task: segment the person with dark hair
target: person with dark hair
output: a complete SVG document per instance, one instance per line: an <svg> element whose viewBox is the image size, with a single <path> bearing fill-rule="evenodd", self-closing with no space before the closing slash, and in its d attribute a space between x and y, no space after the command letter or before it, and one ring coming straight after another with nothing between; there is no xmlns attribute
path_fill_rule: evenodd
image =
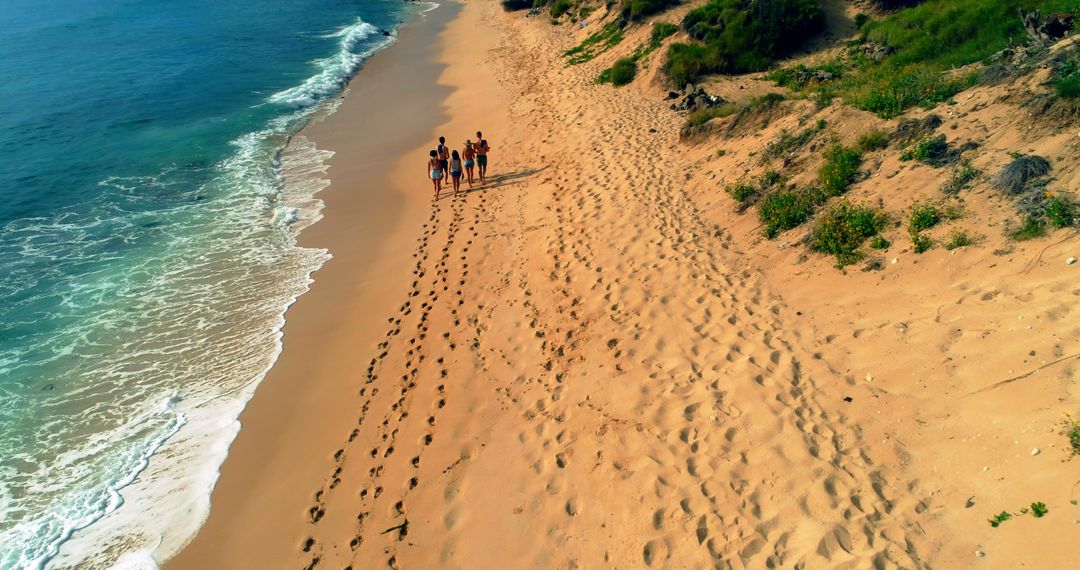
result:
<svg viewBox="0 0 1080 570"><path fill-rule="evenodd" d="M453 185L454 195L456 196L460 187L462 172L462 161L457 150L453 150L451 156L449 163L449 170Z"/></svg>
<svg viewBox="0 0 1080 570"><path fill-rule="evenodd" d="M491 148L486 139L484 139L481 131L477 131L476 134L478 141L475 146L477 157L476 157L479 179L482 184L486 182L486 174L488 162L487 154Z"/></svg>
<svg viewBox="0 0 1080 570"><path fill-rule="evenodd" d="M445 137L439 136L439 143L436 149L437 153L437 157L440 162L440 165L444 176L448 175L448 168L449 150L445 143Z"/></svg>
<svg viewBox="0 0 1080 570"><path fill-rule="evenodd" d="M441 181L443 177L443 172L441 162L438 158L438 154L436 150L431 150L429 154L430 157L427 163L426 170L428 175L432 181L435 193L435 200L439 199L441 188Z"/></svg>

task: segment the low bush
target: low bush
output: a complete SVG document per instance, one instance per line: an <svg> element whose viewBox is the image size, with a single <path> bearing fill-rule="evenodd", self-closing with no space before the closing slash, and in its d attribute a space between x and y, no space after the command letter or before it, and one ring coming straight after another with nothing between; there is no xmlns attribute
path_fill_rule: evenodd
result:
<svg viewBox="0 0 1080 570"><path fill-rule="evenodd" d="M564 52L564 57L568 57L568 65L574 65L584 63L591 60L615 46L623 39L623 31L617 22L610 22L601 29L590 35L577 46Z"/></svg>
<svg viewBox="0 0 1080 570"><path fill-rule="evenodd" d="M1080 420L1075 419L1068 415L1063 423L1063 434L1068 438L1070 447L1073 454L1080 455Z"/></svg>
<svg viewBox="0 0 1080 570"><path fill-rule="evenodd" d="M862 152L870 152L883 149L887 147L889 143L889 135L883 131L876 129L865 133L858 138L856 148Z"/></svg>
<svg viewBox="0 0 1080 570"><path fill-rule="evenodd" d="M948 250L952 250L963 247L974 245L977 241L977 237L970 234L964 230L956 229L949 234L945 247Z"/></svg>
<svg viewBox="0 0 1080 570"><path fill-rule="evenodd" d="M1045 215L1050 224L1058 228L1069 227L1075 225L1080 217L1077 204L1064 197L1055 195L1051 195L1046 201L1044 207Z"/></svg>
<svg viewBox="0 0 1080 570"><path fill-rule="evenodd" d="M674 44L670 47L664 69L675 85L682 86L702 75L710 73L743 73L764 70L775 60L799 47L806 39L818 33L824 26L823 12L815 0L776 0L748 3L744 0L711 0L706 4L688 12L681 25L697 43L687 44Z"/></svg>
<svg viewBox="0 0 1080 570"><path fill-rule="evenodd" d="M869 246L873 249L882 250L886 250L893 244L883 236L877 234L871 241Z"/></svg>
<svg viewBox="0 0 1080 570"><path fill-rule="evenodd" d="M572 4L570 0L554 0L550 6L550 16L553 18L558 18L570 10Z"/></svg>
<svg viewBox="0 0 1080 570"><path fill-rule="evenodd" d="M1029 216L1024 219L1020 226L1009 229L1008 236L1017 241L1024 241L1039 238L1045 236L1047 232L1045 221L1035 216Z"/></svg>
<svg viewBox="0 0 1080 570"><path fill-rule="evenodd" d="M739 183L728 186L725 190L732 198L741 203L744 203L750 200L758 191L756 187L745 183Z"/></svg>
<svg viewBox="0 0 1080 570"><path fill-rule="evenodd" d="M819 220L811 234L809 246L816 251L836 255L838 268L857 262L862 257L857 251L866 240L878 234L887 224L887 216L879 210L868 206L854 205L842 201L833 207Z"/></svg>
<svg viewBox="0 0 1080 570"><path fill-rule="evenodd" d="M948 146L945 135L928 135L918 140L903 150L900 156L900 161L909 161L913 160L933 165L938 165L945 159L948 153Z"/></svg>
<svg viewBox="0 0 1080 570"><path fill-rule="evenodd" d="M623 0L621 12L624 18L629 20L638 21L647 16L658 13L670 7L678 4L680 0Z"/></svg>
<svg viewBox="0 0 1080 570"><path fill-rule="evenodd" d="M982 174L980 170L976 169L969 161L964 161L955 167L949 180L944 183L941 189L943 193L950 195L956 195L961 191L969 187L971 182L977 178Z"/></svg>
<svg viewBox="0 0 1080 570"><path fill-rule="evenodd" d="M894 118L913 106L931 109L977 83L978 75L974 73L954 78L945 76L940 70L918 65L902 66L885 63L874 67L868 68L844 81L839 89L848 103L857 108L874 113L883 118Z"/></svg>
<svg viewBox="0 0 1080 570"><path fill-rule="evenodd" d="M615 62L613 66L603 71L597 79L597 83L611 83L616 87L620 87L628 84L635 78L637 67L634 58L621 58Z"/></svg>
<svg viewBox="0 0 1080 570"><path fill-rule="evenodd" d="M834 143L824 153L825 163L819 168L819 179L823 192L828 196L836 196L844 193L857 179L862 161L860 152L847 148L839 143Z"/></svg>
<svg viewBox="0 0 1080 570"><path fill-rule="evenodd" d="M764 225L764 235L771 240L784 231L797 227L809 219L816 208L822 202L820 193L815 189L784 189L772 192L763 197L758 208L759 219Z"/></svg>
<svg viewBox="0 0 1080 570"><path fill-rule="evenodd" d="M911 236L914 252L918 254L924 253L933 247L934 243L933 239L919 232L912 232Z"/></svg>
<svg viewBox="0 0 1080 570"><path fill-rule="evenodd" d="M1021 193L1025 188L1029 180L1043 176L1050 172L1050 164L1048 160L1040 156L1030 155L1015 155L1014 160L1000 170L996 175L993 182L995 187L1009 195L1015 195Z"/></svg>
<svg viewBox="0 0 1080 570"><path fill-rule="evenodd" d="M937 225L944 219L944 215L941 209L933 203L927 202L923 202L913 206L909 218L908 228L910 232L920 232L931 228Z"/></svg>

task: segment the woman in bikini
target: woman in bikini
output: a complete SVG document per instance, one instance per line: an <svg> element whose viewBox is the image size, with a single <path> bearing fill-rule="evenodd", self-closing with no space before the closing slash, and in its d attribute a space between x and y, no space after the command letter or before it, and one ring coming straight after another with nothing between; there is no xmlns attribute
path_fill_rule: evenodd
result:
<svg viewBox="0 0 1080 570"><path fill-rule="evenodd" d="M474 169L476 153L474 146L471 140L466 140L463 152L464 163L464 167L467 177L467 181L471 189L473 185Z"/></svg>
<svg viewBox="0 0 1080 570"><path fill-rule="evenodd" d="M426 170L428 175L432 181L435 192L435 200L438 201L441 188L441 182L443 175L441 164L436 150L431 150L429 154L430 157L427 163Z"/></svg>
<svg viewBox="0 0 1080 570"><path fill-rule="evenodd" d="M462 172L462 160L457 150L453 150L449 162L449 172L453 183L454 195L456 196L460 187Z"/></svg>

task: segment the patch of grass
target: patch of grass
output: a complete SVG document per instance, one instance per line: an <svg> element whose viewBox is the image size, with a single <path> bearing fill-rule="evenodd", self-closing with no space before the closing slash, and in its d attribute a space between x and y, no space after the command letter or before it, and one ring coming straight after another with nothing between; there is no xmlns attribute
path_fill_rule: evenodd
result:
<svg viewBox="0 0 1080 570"><path fill-rule="evenodd" d="M1050 172L1050 162L1041 156L1016 154L1013 161L1006 165L996 174L993 182L995 187L1007 194L1014 195L1021 193L1025 188L1029 180L1043 176Z"/></svg>
<svg viewBox="0 0 1080 570"><path fill-rule="evenodd" d="M1073 455L1080 455L1080 420L1075 419L1067 415L1063 427L1063 433L1068 439Z"/></svg>
<svg viewBox="0 0 1080 570"><path fill-rule="evenodd" d="M1032 502L1031 505L1031 512L1034 518L1041 518L1049 512L1047 507L1045 503L1039 502Z"/></svg>
<svg viewBox="0 0 1080 570"><path fill-rule="evenodd" d="M857 141L856 148L862 152L870 152L883 149L887 147L889 143L889 135L885 132L876 128L861 135Z"/></svg>
<svg viewBox="0 0 1080 570"><path fill-rule="evenodd" d="M768 239L773 239L784 231L797 227L809 219L822 200L820 192L815 189L784 189L772 192L763 197L759 205L758 213L759 219L764 225L764 234Z"/></svg>
<svg viewBox="0 0 1080 570"><path fill-rule="evenodd" d="M890 241L881 235L878 235L871 239L870 246L873 249L882 250L886 250L892 245Z"/></svg>
<svg viewBox="0 0 1080 570"><path fill-rule="evenodd" d="M856 150L845 147L839 143L834 143L824 153L825 163L819 168L819 179L823 192L828 196L836 196L844 193L858 177L862 161L860 153Z"/></svg>
<svg viewBox="0 0 1080 570"><path fill-rule="evenodd" d="M1045 215L1050 224L1057 228L1070 227L1076 224L1080 216L1080 209L1077 204L1062 196L1052 195L1046 200L1044 208Z"/></svg>
<svg viewBox="0 0 1080 570"><path fill-rule="evenodd" d="M694 127L702 125L715 118L726 117L734 114L740 109L737 105L730 103L713 107L702 108L692 112L687 116L686 123L686 127Z"/></svg>
<svg viewBox="0 0 1080 570"><path fill-rule="evenodd" d="M678 4L680 0L623 0L621 13L626 20L638 21L647 16L658 13L670 7Z"/></svg>
<svg viewBox="0 0 1080 570"><path fill-rule="evenodd" d="M1046 226L1046 222L1039 218L1034 216L1027 216L1019 227L1015 227L1008 230L1008 236L1014 240L1019 241L1024 241L1039 238L1045 236L1047 232Z"/></svg>
<svg viewBox="0 0 1080 570"><path fill-rule="evenodd" d="M1002 511L1002 512L994 516L989 519L990 525L996 529L1001 524L1011 519L1012 515L1006 511Z"/></svg>
<svg viewBox="0 0 1080 570"><path fill-rule="evenodd" d="M810 86L841 78L847 71L847 67L839 61L834 60L818 66L809 67L803 64L782 68L768 73L765 78L774 82L779 86L797 91L801 91Z"/></svg>
<svg viewBox="0 0 1080 570"><path fill-rule="evenodd" d="M736 184L730 185L724 191L741 204L747 204L754 196L758 194L758 190L755 186L743 183Z"/></svg>
<svg viewBox="0 0 1080 570"><path fill-rule="evenodd" d="M902 151L900 157L900 161L910 161L914 160L933 165L938 165L946 156L948 152L948 146L945 135L928 135L919 139Z"/></svg>
<svg viewBox="0 0 1080 570"><path fill-rule="evenodd" d="M978 236L974 236L963 230L957 229L949 233L948 240L945 244L945 248L948 250L952 250L973 245L978 242Z"/></svg>
<svg viewBox="0 0 1080 570"><path fill-rule="evenodd" d="M970 162L965 160L955 167L949 180L944 183L941 190L944 194L954 195L969 187L971 182L978 178L982 173L980 170L972 166Z"/></svg>
<svg viewBox="0 0 1080 570"><path fill-rule="evenodd" d="M597 79L597 83L611 83L616 87L620 87L628 84L634 79L637 70L636 61L632 58L621 58L614 63L613 66L603 71Z"/></svg>
<svg viewBox="0 0 1080 570"><path fill-rule="evenodd" d="M908 228L910 232L920 232L931 228L937 225L945 218L941 208L930 202L922 202L913 206L909 218Z"/></svg>
<svg viewBox="0 0 1080 570"><path fill-rule="evenodd" d="M862 257L858 250L866 240L878 234L886 225L887 217L883 212L875 208L841 202L830 209L818 222L810 236L810 247L816 251L836 255L837 267L842 267L859 261Z"/></svg>
<svg viewBox="0 0 1080 570"><path fill-rule="evenodd" d="M570 0L555 0L550 5L550 15L553 19L557 19L570 10L572 4Z"/></svg>
<svg viewBox="0 0 1080 570"><path fill-rule="evenodd" d="M799 149L812 139L814 136L825 128L826 123L820 122L795 134L783 130L778 138L767 145L763 152L762 160L763 162L773 158L778 158L789 154Z"/></svg>
<svg viewBox="0 0 1080 570"><path fill-rule="evenodd" d="M690 44L676 43L670 47L664 69L674 84L682 86L705 74L714 73L742 73L765 70L775 60L799 47L805 39L816 35L824 26L823 13L816 0L774 0L749 4L744 0L711 0L706 4L688 12L681 25L695 42Z"/></svg>
<svg viewBox="0 0 1080 570"><path fill-rule="evenodd" d="M655 22L652 26L649 39L646 43L639 45L631 56L635 61L639 61L659 48L663 40L677 32L678 28L675 24L664 22Z"/></svg>
<svg viewBox="0 0 1080 570"><path fill-rule="evenodd" d="M590 35L577 46L564 52L563 56L568 58L568 65L574 65L584 63L591 60L620 43L624 35L623 30L617 22L610 22L602 28Z"/></svg>
<svg viewBox="0 0 1080 570"><path fill-rule="evenodd" d="M924 253L934 246L934 240L928 236L919 232L912 232L911 235L912 243L914 252L918 254Z"/></svg>

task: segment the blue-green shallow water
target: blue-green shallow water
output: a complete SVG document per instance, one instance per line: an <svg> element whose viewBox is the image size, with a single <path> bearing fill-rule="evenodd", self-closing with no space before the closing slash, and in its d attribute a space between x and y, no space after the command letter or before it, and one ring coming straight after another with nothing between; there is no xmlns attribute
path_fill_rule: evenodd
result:
<svg viewBox="0 0 1080 570"><path fill-rule="evenodd" d="M0 179L0 568L151 567L181 546L205 518L210 490L237 428L238 413L278 354L284 309L309 285L309 275L329 257L326 251L296 247L295 232L317 220L326 154L302 139L281 150L313 113L324 113L366 56L393 41L381 31L393 31L409 14L409 6L397 0L186 0L63 0L48 2L0 0Z"/></svg>

